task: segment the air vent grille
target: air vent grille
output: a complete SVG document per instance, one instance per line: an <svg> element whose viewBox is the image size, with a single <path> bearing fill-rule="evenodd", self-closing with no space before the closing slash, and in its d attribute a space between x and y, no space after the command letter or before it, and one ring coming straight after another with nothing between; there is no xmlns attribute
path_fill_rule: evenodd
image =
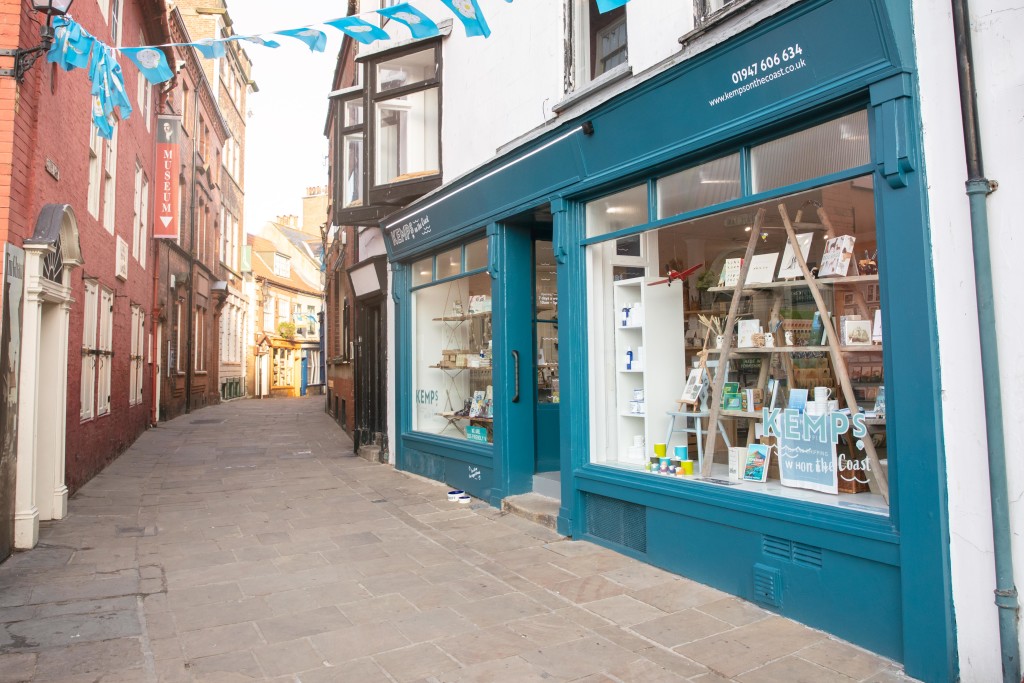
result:
<svg viewBox="0 0 1024 683"><path fill-rule="evenodd" d="M799 543L793 543L793 563L817 569L822 568L822 551L820 547L811 546Z"/></svg>
<svg viewBox="0 0 1024 683"><path fill-rule="evenodd" d="M783 538L765 535L762 542L762 550L764 555L785 561L789 561L795 564L815 569L821 569L823 565L822 548L791 541Z"/></svg>
<svg viewBox="0 0 1024 683"><path fill-rule="evenodd" d="M586 532L593 536L631 549L643 553L647 552L646 515L646 507L631 503L594 494L585 494L586 524Z"/></svg>
<svg viewBox="0 0 1024 683"><path fill-rule="evenodd" d="M755 602L767 606L781 608L782 598L782 576L779 569L761 564L755 564L753 568L753 598Z"/></svg>

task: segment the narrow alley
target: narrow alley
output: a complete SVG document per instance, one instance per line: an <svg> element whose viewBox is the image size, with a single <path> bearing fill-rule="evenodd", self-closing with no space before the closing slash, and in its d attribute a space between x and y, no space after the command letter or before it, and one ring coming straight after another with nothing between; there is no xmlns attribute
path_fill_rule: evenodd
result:
<svg viewBox="0 0 1024 683"><path fill-rule="evenodd" d="M891 662L725 594L586 542L567 541L549 530L474 501L470 506L448 501L445 486L356 457L319 399L235 401L203 409L153 428L71 499L68 519L44 523L39 546L0 564L0 681L348 681L643 682L908 681Z"/></svg>

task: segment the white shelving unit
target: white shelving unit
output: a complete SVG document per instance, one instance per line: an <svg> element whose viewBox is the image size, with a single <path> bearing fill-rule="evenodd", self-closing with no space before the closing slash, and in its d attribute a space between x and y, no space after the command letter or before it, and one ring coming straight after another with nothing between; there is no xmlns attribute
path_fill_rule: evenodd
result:
<svg viewBox="0 0 1024 683"><path fill-rule="evenodd" d="M614 324L613 354L616 374L615 393L616 448L609 459L617 457L617 464L641 467L653 451L653 444L663 440L666 427L666 411L674 409L686 380L686 368L684 354L684 306L682 286L648 285L646 277L613 282ZM640 414L630 411L635 389L643 391L645 412ZM642 311L641 316L632 315L628 325L622 325L622 309L635 307L638 302ZM641 457L630 457L635 435L644 437L644 445ZM634 362L631 369L626 368L627 347L634 352Z"/></svg>

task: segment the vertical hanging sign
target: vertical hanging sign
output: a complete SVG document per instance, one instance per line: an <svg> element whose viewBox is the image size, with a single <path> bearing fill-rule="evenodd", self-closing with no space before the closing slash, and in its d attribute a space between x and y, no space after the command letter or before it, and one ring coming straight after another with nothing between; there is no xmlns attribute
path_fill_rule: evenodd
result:
<svg viewBox="0 0 1024 683"><path fill-rule="evenodd" d="M181 120L180 116L158 115L157 143L156 196L155 216L153 238L178 239L179 235L180 150Z"/></svg>

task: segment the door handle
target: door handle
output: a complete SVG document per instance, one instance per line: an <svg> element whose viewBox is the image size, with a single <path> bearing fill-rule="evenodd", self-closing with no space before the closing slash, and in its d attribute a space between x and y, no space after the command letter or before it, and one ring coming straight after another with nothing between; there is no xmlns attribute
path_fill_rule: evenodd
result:
<svg viewBox="0 0 1024 683"><path fill-rule="evenodd" d="M514 363L514 394L511 400L514 403L519 402L519 397L520 393L519 386L520 381L519 376L519 352L515 350L511 351Z"/></svg>

